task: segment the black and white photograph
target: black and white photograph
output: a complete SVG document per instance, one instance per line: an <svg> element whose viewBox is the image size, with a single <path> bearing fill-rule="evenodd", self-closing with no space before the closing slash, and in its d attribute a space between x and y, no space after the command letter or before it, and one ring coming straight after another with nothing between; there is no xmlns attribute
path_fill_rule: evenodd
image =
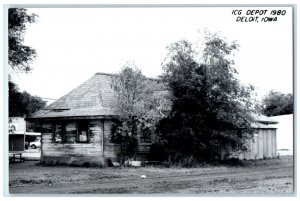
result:
<svg viewBox="0 0 300 201"><path fill-rule="evenodd" d="M7 125L3 145L7 168L7 182L3 184L8 191L8 196L84 195L105 196L117 195L152 196L295 196L294 90L295 50L295 5L238 5L140 4L58 5L15 5L4 5L4 27L8 40L3 44L7 57L4 74L7 87Z"/></svg>

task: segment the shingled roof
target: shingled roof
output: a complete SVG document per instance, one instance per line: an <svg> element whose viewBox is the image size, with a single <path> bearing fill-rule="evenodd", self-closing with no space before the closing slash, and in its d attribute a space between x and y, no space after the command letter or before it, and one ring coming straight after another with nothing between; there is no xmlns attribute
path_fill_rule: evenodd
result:
<svg viewBox="0 0 300 201"><path fill-rule="evenodd" d="M29 119L53 118L60 117L78 117L101 116L112 116L117 115L114 108L115 102L115 92L111 86L113 77L117 75L114 74L102 73L96 73L95 75L73 90L59 99L48 106L44 109L37 112L32 115ZM151 90L156 91L165 91L164 87L158 79L154 79L148 78L148 87L151 87Z"/></svg>
<svg viewBox="0 0 300 201"><path fill-rule="evenodd" d="M113 74L103 73L96 73L95 75L73 90L48 106L46 108L35 113L28 119L58 118L92 117L107 116L113 116L118 115L114 109L115 101L115 92L111 86L113 77L117 75ZM276 128L275 124L279 123L278 122L269 117L259 114L252 114L255 121L252 125L252 127L257 128ZM147 78L147 86L153 91L161 97L166 95L167 90L165 86L163 85L159 79L155 79Z"/></svg>

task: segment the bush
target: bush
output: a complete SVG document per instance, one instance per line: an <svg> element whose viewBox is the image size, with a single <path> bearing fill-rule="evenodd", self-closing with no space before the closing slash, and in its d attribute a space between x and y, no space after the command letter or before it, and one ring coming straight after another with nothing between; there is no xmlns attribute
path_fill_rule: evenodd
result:
<svg viewBox="0 0 300 201"><path fill-rule="evenodd" d="M177 154L169 155L168 159L164 162L165 166L170 167L182 167L186 168L197 167L201 166L206 165L206 163L197 159L192 156L183 156L182 154L178 153Z"/></svg>
<svg viewBox="0 0 300 201"><path fill-rule="evenodd" d="M242 160L235 158L231 158L229 159L228 159L221 161L221 164L232 166L244 166L244 164Z"/></svg>

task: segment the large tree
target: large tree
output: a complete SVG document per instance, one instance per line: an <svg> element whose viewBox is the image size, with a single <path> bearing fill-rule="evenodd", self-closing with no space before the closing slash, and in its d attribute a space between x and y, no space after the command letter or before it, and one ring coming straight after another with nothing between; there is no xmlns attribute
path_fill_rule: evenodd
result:
<svg viewBox="0 0 300 201"><path fill-rule="evenodd" d="M8 59L9 65L12 71L10 72L21 73L27 73L32 70L31 63L36 56L36 51L32 48L23 44L24 42L24 36L26 29L26 25L29 23L35 23L37 16L36 14L28 14L26 9L20 8L9 8L8 13L8 32L9 36ZM28 116L44 107L47 103L38 97L30 95L27 91L20 92L17 85L11 80L11 77L9 77L9 117L22 116Z"/></svg>
<svg viewBox="0 0 300 201"><path fill-rule="evenodd" d="M113 77L112 86L115 92L115 108L118 116L112 128L112 139L115 143L119 143L121 146L121 151L123 155L123 161L134 157L136 153L138 142L137 135L139 134L140 139L151 140L152 131L154 130L154 125L165 115L164 111L168 106L168 99L161 100L161 88L156 79L149 79L144 76L134 63L128 61L123 67L120 73ZM153 85L155 85L158 91L153 90Z"/></svg>
<svg viewBox="0 0 300 201"><path fill-rule="evenodd" d="M112 139L115 143L119 143L121 147L122 161L123 163L126 160L134 157L137 149L137 135L136 131L138 119L144 114L143 101L146 94L146 78L136 66L134 63L127 62L123 67L120 73L113 77L112 87L115 91L116 97L115 109L118 114L118 118L112 128Z"/></svg>
<svg viewBox="0 0 300 201"><path fill-rule="evenodd" d="M36 14L28 14L26 9L20 8L10 8L8 11L8 35L9 39L8 44L8 60L11 72L18 73L27 73L32 70L31 63L36 56L36 50L28 46L24 45L24 36L26 29L26 25L29 23L35 23L37 16ZM11 121L13 117L27 117L46 106L46 101L44 101L39 97L30 95L27 91L20 92L18 86L11 80L11 76L9 76L9 117L9 121Z"/></svg>
<svg viewBox="0 0 300 201"><path fill-rule="evenodd" d="M293 95L291 94L285 94L278 91L271 90L263 99L262 104L262 113L266 115L267 116L273 116L289 114L293 114Z"/></svg>
<svg viewBox="0 0 300 201"><path fill-rule="evenodd" d="M165 63L163 65L164 72L162 78L171 90L173 106L169 116L160 121L157 129L169 154L170 160L177 161L186 158L193 157L197 160L218 160L222 158L221 153L227 153L246 149L246 140L252 138L253 129L251 129L252 113L255 109L251 95L253 90L252 86L243 86L235 76L237 72L233 65L233 61L229 56L239 47L235 42L229 43L217 34L209 34L206 36L205 47L202 56L203 63L198 62L199 56L193 48L191 43L185 40L178 41L169 47L169 53Z"/></svg>
<svg viewBox="0 0 300 201"><path fill-rule="evenodd" d="M36 50L28 46L24 45L24 36L26 29L26 25L29 23L35 23L37 16L36 14L30 14L32 15L27 14L27 10L22 8L9 8L8 13L8 34L9 40L8 55L8 59L10 67L15 71L20 72L28 72L32 70L30 65L33 60L36 56Z"/></svg>

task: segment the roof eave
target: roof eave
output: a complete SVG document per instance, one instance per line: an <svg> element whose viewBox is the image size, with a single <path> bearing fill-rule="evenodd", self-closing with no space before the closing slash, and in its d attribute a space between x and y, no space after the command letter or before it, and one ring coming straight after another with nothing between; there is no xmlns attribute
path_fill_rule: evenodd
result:
<svg viewBox="0 0 300 201"><path fill-rule="evenodd" d="M52 117L29 117L24 120L29 121L38 121L55 120L71 120L88 119L112 119L118 117L115 115L94 115L92 116L68 116Z"/></svg>

